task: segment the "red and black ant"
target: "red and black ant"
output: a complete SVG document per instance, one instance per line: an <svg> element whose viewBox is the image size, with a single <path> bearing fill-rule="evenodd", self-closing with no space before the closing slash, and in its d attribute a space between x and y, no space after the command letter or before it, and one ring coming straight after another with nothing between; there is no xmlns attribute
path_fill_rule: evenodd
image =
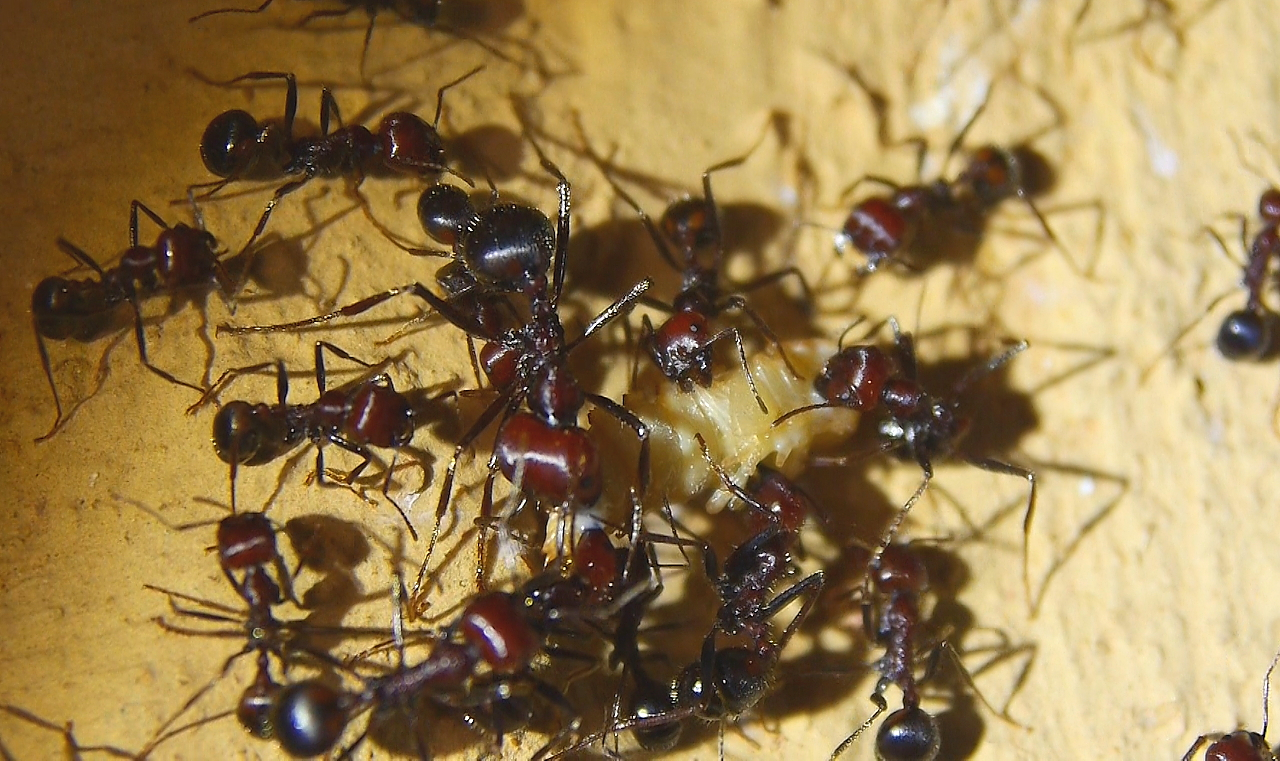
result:
<svg viewBox="0 0 1280 761"><path fill-rule="evenodd" d="M236 505L235 483L238 466L265 464L308 440L316 445L315 478L323 485L327 483L322 448L329 442L364 458L338 482L349 487L374 459L370 447L398 449L409 445L419 421L412 400L395 389L389 375L382 372L353 384L328 390L324 356L326 350L369 369L378 368L322 340L315 345L315 375L319 397L311 404L290 404L287 400L289 379L281 361L228 370L188 412L193 412L215 397L233 378L275 365L277 372L277 402L273 405L233 400L220 408L213 422L213 445L219 457L230 465L232 510ZM383 494L396 508L415 540L417 533L401 507L388 494L394 461L383 484Z"/></svg>
<svg viewBox="0 0 1280 761"><path fill-rule="evenodd" d="M1280 659L1280 652L1273 659L1264 676L1261 732L1257 732L1241 729L1225 734L1219 733L1200 735L1182 757L1182 761L1191 761L1197 750L1203 745L1207 745L1204 757L1204 761L1276 761L1279 755L1275 749L1271 748L1266 739L1269 722L1269 698L1271 677Z"/></svg>
<svg viewBox="0 0 1280 761"><path fill-rule="evenodd" d="M867 181L888 188L889 194L866 197L851 208L834 243L838 256L850 244L867 259L857 271L868 274L889 261L914 269L914 264L903 257L923 234L944 227L978 239L989 217L1000 204L1011 198L1019 198L1032 213L1048 241L1059 250L1065 250L1033 199L1052 184L1052 172L1043 156L1032 148L1033 135L1010 149L988 144L970 152L968 162L954 179L939 177L931 182L903 185L877 175L864 175L841 193L843 199ZM887 98L872 88L856 67L845 66L846 74L870 99L877 110L882 144L915 144L918 150L917 173L923 175L927 146L923 138L889 141L884 110ZM955 136L947 150L943 171L962 147L969 132L990 102L990 89L985 97ZM1075 262L1068 256L1068 264L1075 268ZM1053 105L1042 91L1039 95Z"/></svg>
<svg viewBox="0 0 1280 761"><path fill-rule="evenodd" d="M84 342L95 340L113 326L113 315L121 305L128 303L133 311L135 338L142 363L148 370L171 383L203 393L204 387L181 380L153 364L148 357L140 301L152 295L181 293L216 287L225 298L230 298L239 286L227 272L225 260L221 260L216 239L204 229L203 220L197 208L194 228L183 223L171 226L141 202L131 201L128 247L116 268L104 269L89 254L61 237L56 245L80 265L88 267L97 275L97 279L74 280L59 276L46 277L34 289L31 301L33 324L43 368L53 394L57 415L52 428L35 441L45 441L57 432L65 420L45 341L72 339ZM154 244L149 246L139 245L138 224L139 210L162 229Z"/></svg>
<svg viewBox="0 0 1280 761"><path fill-rule="evenodd" d="M631 549L614 547L602 529L587 529L578 540L569 565L537 575L514 593L482 592L467 602L455 620L445 627L428 658L410 667L403 664L402 616L398 604L392 627L401 656L401 665L388 675L365 679L358 691L343 691L315 679L289 685L280 693L273 712L281 745L291 754L302 756L323 754L336 745L349 723L370 707L380 712L413 704L420 696L445 707L466 710L473 725L481 715L498 720L499 734L520 727L509 724L512 718L533 716L529 698L537 695L570 721L535 757L542 757L564 739L577 733L580 719L561 691L532 673L539 654L585 659L589 657L553 644L552 637L575 630L574 624L602 625L646 605L657 595L654 579L633 580L631 575L647 564L632 558L638 548L634 539ZM348 755L367 735L367 728L342 754ZM429 757L421 738L417 738L421 758ZM633 503L638 513L640 503L633 490Z"/></svg>
<svg viewBox="0 0 1280 761"><path fill-rule="evenodd" d="M861 592L863 631L886 651L874 666L881 675L870 698L876 707L876 711L832 752L829 760L834 761L889 708L883 694L892 684L902 692L902 708L887 715L876 736L876 758L906 761L933 761L940 753L942 741L936 719L920 707L920 685L935 672L941 655L948 654L967 684L992 713L1017 726L1021 725L989 704L977 689L955 650L944 638L931 646L924 678L917 680L915 673L925 642L925 623L921 608L922 597L929 589L928 573L923 561L910 544L896 542L869 552L870 562Z"/></svg>
<svg viewBox="0 0 1280 761"><path fill-rule="evenodd" d="M597 331L626 312L652 284L647 278L595 316L574 341L566 340L558 310L567 264L571 206L569 181L534 142L542 167L557 180L559 206L555 224L538 208L515 203L495 203L477 210L462 191L435 195L419 212L433 237L448 245L481 290L524 294L529 300L529 317L523 325L502 330L438 296L418 282L371 296L333 314L354 315L397 295L412 294L427 302L443 319L485 343L478 360L498 396L462 435L445 472L431 538L412 594L416 601L452 495L453 480L462 455L495 421L502 420L490 462L490 479L500 470L520 491L569 511L594 504L604 487L596 445L577 424L582 408L588 401L633 430L640 442L637 485L643 494L648 482L649 427L617 401L583 390L568 365L569 355ZM234 333L273 331L296 325L229 328Z"/></svg>
<svg viewBox="0 0 1280 761"><path fill-rule="evenodd" d="M916 352L913 337L901 331L895 318L887 320L895 337L892 354L874 344L860 344L841 348L825 365L813 386L825 401L792 410L774 421L775 427L793 416L816 409L845 407L864 412L881 412L877 430L881 449L918 464L925 478L912 496L898 512L880 542L880 552L888 547L911 508L922 496L933 477L933 462L946 458L957 458L985 470L1024 478L1029 485L1024 520L1024 583L1030 601L1030 589L1026 540L1035 510L1036 478L1034 471L996 459L971 457L956 450L969 428L971 418L961 410L960 398L967 389L1029 348L1024 340L972 369L953 386L948 397L928 393L919 383Z"/></svg>
<svg viewBox="0 0 1280 761"><path fill-rule="evenodd" d="M445 91L479 72L481 66L442 86L437 92L436 115L431 125L413 113L400 111L385 115L374 132L362 125L343 125L337 102L328 88L322 88L319 137L294 137L293 130L297 106L297 83L292 73L254 71L219 84L227 85L247 81L282 80L286 83L284 119L260 123L250 114L240 109L227 110L210 121L201 138L200 152L206 168L223 179L191 190L208 187L205 198L214 194L233 181L250 178L265 179L296 178L279 187L267 204L245 248L261 236L278 201L318 177L354 177L357 188L367 174L385 172L429 179L446 172L469 182L448 167L443 141L437 131ZM330 119L337 122L338 128L330 133Z"/></svg>
<svg viewBox="0 0 1280 761"><path fill-rule="evenodd" d="M301 635L317 633L358 634L384 634L376 630L319 627L300 621L280 621L272 610L287 599L295 601L292 578L277 547L275 528L263 513L249 512L230 515L218 522L216 547L223 572L247 608L241 611L175 591L150 585L145 586L168 596L172 611L183 617L215 622L240 624L240 628L232 630L194 629L174 624L163 618L155 619L167 632L195 636L248 637L244 648L228 658L218 675L190 697L178 711L165 721L137 757L146 757L165 741L225 715L220 714L171 729L172 724L187 711L227 673L240 657L253 653L257 654L255 678L242 694L233 713L247 731L261 739L269 739L276 733L270 712L282 686L274 680L271 670L271 656L275 656L283 668L287 668L293 654L300 653L325 666L343 668L342 663L325 652L298 641ZM197 604L200 608L183 607L178 601Z"/></svg>
<svg viewBox="0 0 1280 761"><path fill-rule="evenodd" d="M668 205L657 224L614 179L609 162L596 154L581 136L586 154L597 164L616 194L636 212L663 260L682 277L681 288L670 304L647 298L642 303L673 315L656 328L645 314L639 344L665 376L687 391L694 382L705 388L711 386L714 345L729 339L734 342L745 377L761 411L768 415L769 410L761 398L748 365L741 333L735 326L714 333L710 321L727 312L742 312L775 348L794 377L800 378L776 335L741 294L764 287L790 276L797 278L807 301L811 300L806 281L798 269L792 266L734 286L727 292L722 282L725 254L721 216L712 191L711 177L714 173L739 166L748 159L748 154L710 166L702 175L703 196L687 196ZM709 246L714 250L709 265L699 261L699 252Z"/></svg>

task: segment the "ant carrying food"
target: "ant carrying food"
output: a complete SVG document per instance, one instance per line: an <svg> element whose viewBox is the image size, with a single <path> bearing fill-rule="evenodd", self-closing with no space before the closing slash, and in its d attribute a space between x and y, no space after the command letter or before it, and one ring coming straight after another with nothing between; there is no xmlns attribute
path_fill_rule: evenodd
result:
<svg viewBox="0 0 1280 761"><path fill-rule="evenodd" d="M555 224L538 208L515 203L494 203L478 211L463 192L434 195L421 214L436 239L449 245L479 288L492 292L523 294L529 301L529 316L522 326L500 329L415 283L383 292L314 320L358 314L397 295L412 294L427 302L444 320L485 343L478 359L498 395L462 435L446 468L430 541L412 595L417 600L451 498L454 479L462 454L495 422L501 420L490 463L490 482L499 471L516 485L517 492L555 505L561 513L593 505L604 487L596 445L577 423L583 406L589 402L633 430L640 442L637 486L643 494L648 483L649 427L621 404L601 395L584 391L567 364L570 354L603 327L626 312L652 284L647 278L595 316L576 339L567 342L558 309L566 271L571 212L570 183L534 142L542 167L557 180L559 206ZM290 329L310 321L283 325L218 328L236 334ZM567 550L562 532L557 546Z"/></svg>
<svg viewBox="0 0 1280 761"><path fill-rule="evenodd" d="M609 162L595 153L581 135L586 154L600 169L617 196L633 208L665 263L682 276L681 288L670 304L646 298L643 303L672 315L655 329L647 314L643 316L640 345L663 374L687 392L694 382L705 388L711 385L713 350L717 343L731 339L736 347L746 380L762 413L769 414L749 367L741 333L735 326L713 332L710 321L731 310L746 315L777 352L794 377L800 378L777 336L741 294L774 284L786 277L796 277L808 301L812 300L803 274L794 266L764 275L726 291L722 276L725 265L725 251L721 216L712 191L711 177L714 173L739 166L749 158L750 153L711 166L702 173L703 196L687 196L668 205L657 224L615 180ZM699 251L711 246L713 253L709 265L699 261Z"/></svg>
<svg viewBox="0 0 1280 761"><path fill-rule="evenodd" d="M1280 653L1276 654L1265 674L1262 693L1262 716L1261 733L1240 729L1232 732L1200 735L1182 757L1182 761L1191 761L1197 750L1202 746L1207 744L1204 757L1204 761L1276 761L1278 753L1269 746L1266 738L1269 722L1269 698L1271 677L1280 659Z"/></svg>
<svg viewBox="0 0 1280 761"><path fill-rule="evenodd" d="M235 180L294 178L274 191L245 247L250 246L262 234L274 209L282 198L299 189L316 177L343 177L355 179L355 193L367 174L388 173L429 179L445 173L470 181L448 167L443 142L437 130L446 91L482 70L479 66L438 89L434 121L429 124L415 114L401 110L385 115L374 132L362 125L343 125L336 99L326 86L321 93L319 137L295 137L293 131L297 105L297 83L293 73L254 71L218 84L229 85L241 82L283 80L287 86L283 119L259 123L251 114L235 108L213 118L201 137L200 152L206 168L222 179L206 185L193 186L191 190L207 188L202 197L210 197ZM337 129L330 131L330 120L337 122Z"/></svg>
<svg viewBox="0 0 1280 761"><path fill-rule="evenodd" d="M384 372L343 387L328 389L324 355L325 350L371 370L378 368L325 341L315 344L315 376L319 398L310 404L288 404L288 376L281 361L228 370L188 412L194 412L219 394L234 378L275 365L277 373L277 402L273 405L234 400L222 406L214 418L213 441L218 457L229 464L232 511L236 506L236 475L239 466L264 464L273 460L307 440L316 445L315 477L322 486L328 483L323 456L324 444L331 443L364 458L337 482L349 488L374 459L370 447L398 449L409 445L419 421L412 400L395 389L390 376ZM394 461L387 472L381 493L395 506L415 541L418 535L403 510L388 494Z"/></svg>
<svg viewBox="0 0 1280 761"><path fill-rule="evenodd" d="M240 288L228 273L225 260L221 260L216 239L206 231L197 207L194 227L181 223L171 226L140 201L131 201L128 248L115 268L104 269L91 256L67 240L59 238L56 245L78 263L91 269L98 279L73 280L58 275L43 279L33 290L31 304L34 330L44 371L52 392L57 414L52 428L36 442L50 439L66 421L45 341L72 339L88 343L113 327L113 315L121 305L128 303L133 312L135 338L142 364L150 371L173 384L204 393L206 388L180 379L153 364L148 356L140 301L155 295L188 293L216 288L227 300ZM162 230L152 246L139 245L139 210Z"/></svg>
<svg viewBox="0 0 1280 761"><path fill-rule="evenodd" d="M914 337L901 331L895 318L887 319L895 339L892 354L874 344L859 344L841 348L826 364L813 385L825 401L791 410L773 422L776 427L793 416L819 409L842 406L863 412L881 412L877 429L880 450L917 463L925 476L914 494L897 513L880 542L880 553L890 545L903 520L923 495L933 477L933 462L946 458L957 458L986 471L1025 478L1029 486L1024 519L1023 573L1028 602L1031 598L1027 541L1034 513L1036 490L1035 472L997 459L971 457L956 450L969 428L971 417L962 411L960 398L969 388L1028 348L1027 341L1020 342L967 372L952 388L948 397L929 393L919 383Z"/></svg>
<svg viewBox="0 0 1280 761"><path fill-rule="evenodd" d="M947 654L971 690L992 713L1017 726L1021 725L989 704L974 684L953 646L943 638L930 647L926 644L924 628L926 624L922 611L922 597L929 589L928 572L922 559L909 543L895 542L869 552L870 562L861 592L863 631L885 649L885 653L874 665L881 675L870 697L876 708L875 712L831 752L830 761L835 761L889 708L883 693L892 685L902 692L902 707L888 715L881 724L876 736L876 758L897 761L934 761L941 751L942 741L936 720L921 707L920 685L935 672L941 655ZM918 680L915 675L921 652L930 649L924 678Z"/></svg>

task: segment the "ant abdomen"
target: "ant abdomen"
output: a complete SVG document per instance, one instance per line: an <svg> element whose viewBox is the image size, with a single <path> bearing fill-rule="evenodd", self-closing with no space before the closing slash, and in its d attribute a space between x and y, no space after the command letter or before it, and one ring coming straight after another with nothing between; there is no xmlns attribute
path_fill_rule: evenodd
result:
<svg viewBox="0 0 1280 761"><path fill-rule="evenodd" d="M274 418L269 407L238 400L227 403L216 414L213 425L213 444L217 455L223 462L246 465L259 464L269 461L274 455L271 447L263 444L276 438L268 430L273 424Z"/></svg>
<svg viewBox="0 0 1280 761"><path fill-rule="evenodd" d="M1217 334L1216 345L1222 356L1230 360L1262 358L1271 347L1272 319L1258 311L1245 309L1233 312L1224 319Z"/></svg>
<svg viewBox="0 0 1280 761"><path fill-rule="evenodd" d="M515 204L499 204L486 211L461 231L458 243L459 252L476 278L486 285L509 291L525 291L535 282L544 279L555 250L555 233L550 221L539 209Z"/></svg>
<svg viewBox="0 0 1280 761"><path fill-rule="evenodd" d="M462 230L474 223L477 213L467 193L455 185L437 184L428 188L420 195L417 207L418 218L425 231L431 238L444 245L452 247L456 245Z"/></svg>
<svg viewBox="0 0 1280 761"><path fill-rule="evenodd" d="M636 727L631 730L636 742L645 750L658 753L672 750L678 744L682 731L681 721L670 721L644 727ZM641 720L656 716L666 715L675 710L676 706L667 690L663 689L658 685L652 685L656 688L633 698L631 705L631 715Z"/></svg>
<svg viewBox="0 0 1280 761"><path fill-rule="evenodd" d="M282 127L277 124L260 125L251 114L239 109L223 112L210 121L201 138L200 154L205 167L214 175L228 179L265 179L278 177L289 163L288 137Z"/></svg>
<svg viewBox="0 0 1280 761"><path fill-rule="evenodd" d="M899 709L886 717L878 730L876 740L876 757L881 761L934 761L940 752L940 735L935 719L919 707Z"/></svg>
<svg viewBox="0 0 1280 761"><path fill-rule="evenodd" d="M285 751L296 757L313 757L325 753L334 747L345 729L348 717L345 695L322 682L312 679L289 684L280 691L271 718L277 740Z"/></svg>
<svg viewBox="0 0 1280 761"><path fill-rule="evenodd" d="M97 337L109 324L108 304L103 298L103 290L93 285L60 277L48 277L38 283L32 294L31 308L38 333L42 336L54 340L72 338L82 341L88 341Z"/></svg>

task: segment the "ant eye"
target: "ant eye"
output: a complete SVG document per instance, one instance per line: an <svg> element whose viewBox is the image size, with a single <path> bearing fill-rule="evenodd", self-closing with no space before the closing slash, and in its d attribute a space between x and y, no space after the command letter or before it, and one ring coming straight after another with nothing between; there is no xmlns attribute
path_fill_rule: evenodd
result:
<svg viewBox="0 0 1280 761"><path fill-rule="evenodd" d="M882 761L934 761L940 750L940 738L935 719L920 708L905 708L890 714L883 722L877 734L876 743L876 757Z"/></svg>
<svg viewBox="0 0 1280 761"><path fill-rule="evenodd" d="M1270 347L1270 336L1271 328L1270 321L1263 315L1255 311L1243 310L1232 313L1225 318L1219 330L1216 341L1219 352L1227 359L1259 359Z"/></svg>
<svg viewBox="0 0 1280 761"><path fill-rule="evenodd" d="M232 178L247 170L246 159L253 154L248 148L258 137L262 129L253 116L242 110L230 110L215 117L206 128L201 138L200 153L204 164L211 173L224 178Z"/></svg>

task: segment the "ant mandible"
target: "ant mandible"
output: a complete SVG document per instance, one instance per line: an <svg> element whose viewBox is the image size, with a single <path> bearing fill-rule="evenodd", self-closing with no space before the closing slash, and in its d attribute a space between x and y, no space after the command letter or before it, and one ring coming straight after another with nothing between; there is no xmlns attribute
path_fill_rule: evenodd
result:
<svg viewBox="0 0 1280 761"><path fill-rule="evenodd" d="M825 401L791 410L773 422L775 427L793 416L820 408L845 407L864 412L880 412L882 416L878 424L880 450L917 463L925 476L916 491L897 513L879 544L880 554L888 547L908 513L923 495L933 477L933 462L954 456L985 471L1021 477L1029 483L1024 519L1023 574L1027 600L1031 601L1027 539L1034 513L1037 480L1034 471L996 459L968 457L955 451L970 427L970 417L961 411L960 398L967 389L1029 348L1023 340L971 370L952 387L949 397L931 394L920 385L913 336L901 331L895 318L888 319L895 340L892 354L874 344L860 344L841 348L825 365L813 386Z"/></svg>
<svg viewBox="0 0 1280 761"><path fill-rule="evenodd" d="M245 245L246 249L262 234L276 205L285 196L301 188L316 177L350 177L356 179L356 192L367 173L386 172L424 178L446 173L471 182L447 167L444 144L437 130L446 91L481 71L481 65L438 89L435 117L430 125L414 113L399 111L385 115L374 132L362 125L343 125L337 102L327 87L321 91L320 136L296 138L293 133L297 104L297 83L292 73L255 71L218 84L229 85L246 81L283 80L287 85L283 120L260 123L247 112L234 108L215 117L204 130L200 146L201 157L209 171L223 179L191 189L210 188L202 196L210 197L232 181L249 178L267 179L296 178L277 188ZM331 118L339 125L330 133Z"/></svg>
<svg viewBox="0 0 1280 761"><path fill-rule="evenodd" d="M203 219L197 207L194 227L181 223L171 226L139 200L130 202L129 246L116 267L105 269L83 250L61 237L57 242L58 247L78 263L89 268L97 275L97 279L73 280L58 276L45 277L34 289L31 302L34 329L43 368L52 392L57 414L53 426L37 442L51 438L65 421L62 405L54 379L46 341L72 339L83 342L93 341L111 327L111 315L123 304L128 303L133 311L135 339L142 363L148 370L171 383L203 393L207 389L180 379L153 364L148 357L140 302L145 298L164 293L171 294L216 286L224 298L229 298L238 288L221 261L216 239L204 229ZM152 246L139 245L138 229L139 210L162 230Z"/></svg>
<svg viewBox="0 0 1280 761"><path fill-rule="evenodd" d="M268 463L309 439L316 447L315 477L322 486L328 483L323 458L324 443L332 443L364 458L338 482L349 487L374 459L370 447L398 449L408 445L419 422L412 401L395 389L389 375L384 372L343 387L327 389L324 350L372 370L378 368L332 344L321 341L315 344L315 375L319 398L311 404L290 404L287 400L289 379L281 361L228 370L188 412L193 412L214 398L234 378L275 365L277 372L277 402L273 405L235 400L221 407L213 422L213 444L218 457L230 465L231 509L236 506L236 478L238 466ZM396 508L415 540L418 535L401 507L388 494L394 461L385 478L382 493Z"/></svg>

